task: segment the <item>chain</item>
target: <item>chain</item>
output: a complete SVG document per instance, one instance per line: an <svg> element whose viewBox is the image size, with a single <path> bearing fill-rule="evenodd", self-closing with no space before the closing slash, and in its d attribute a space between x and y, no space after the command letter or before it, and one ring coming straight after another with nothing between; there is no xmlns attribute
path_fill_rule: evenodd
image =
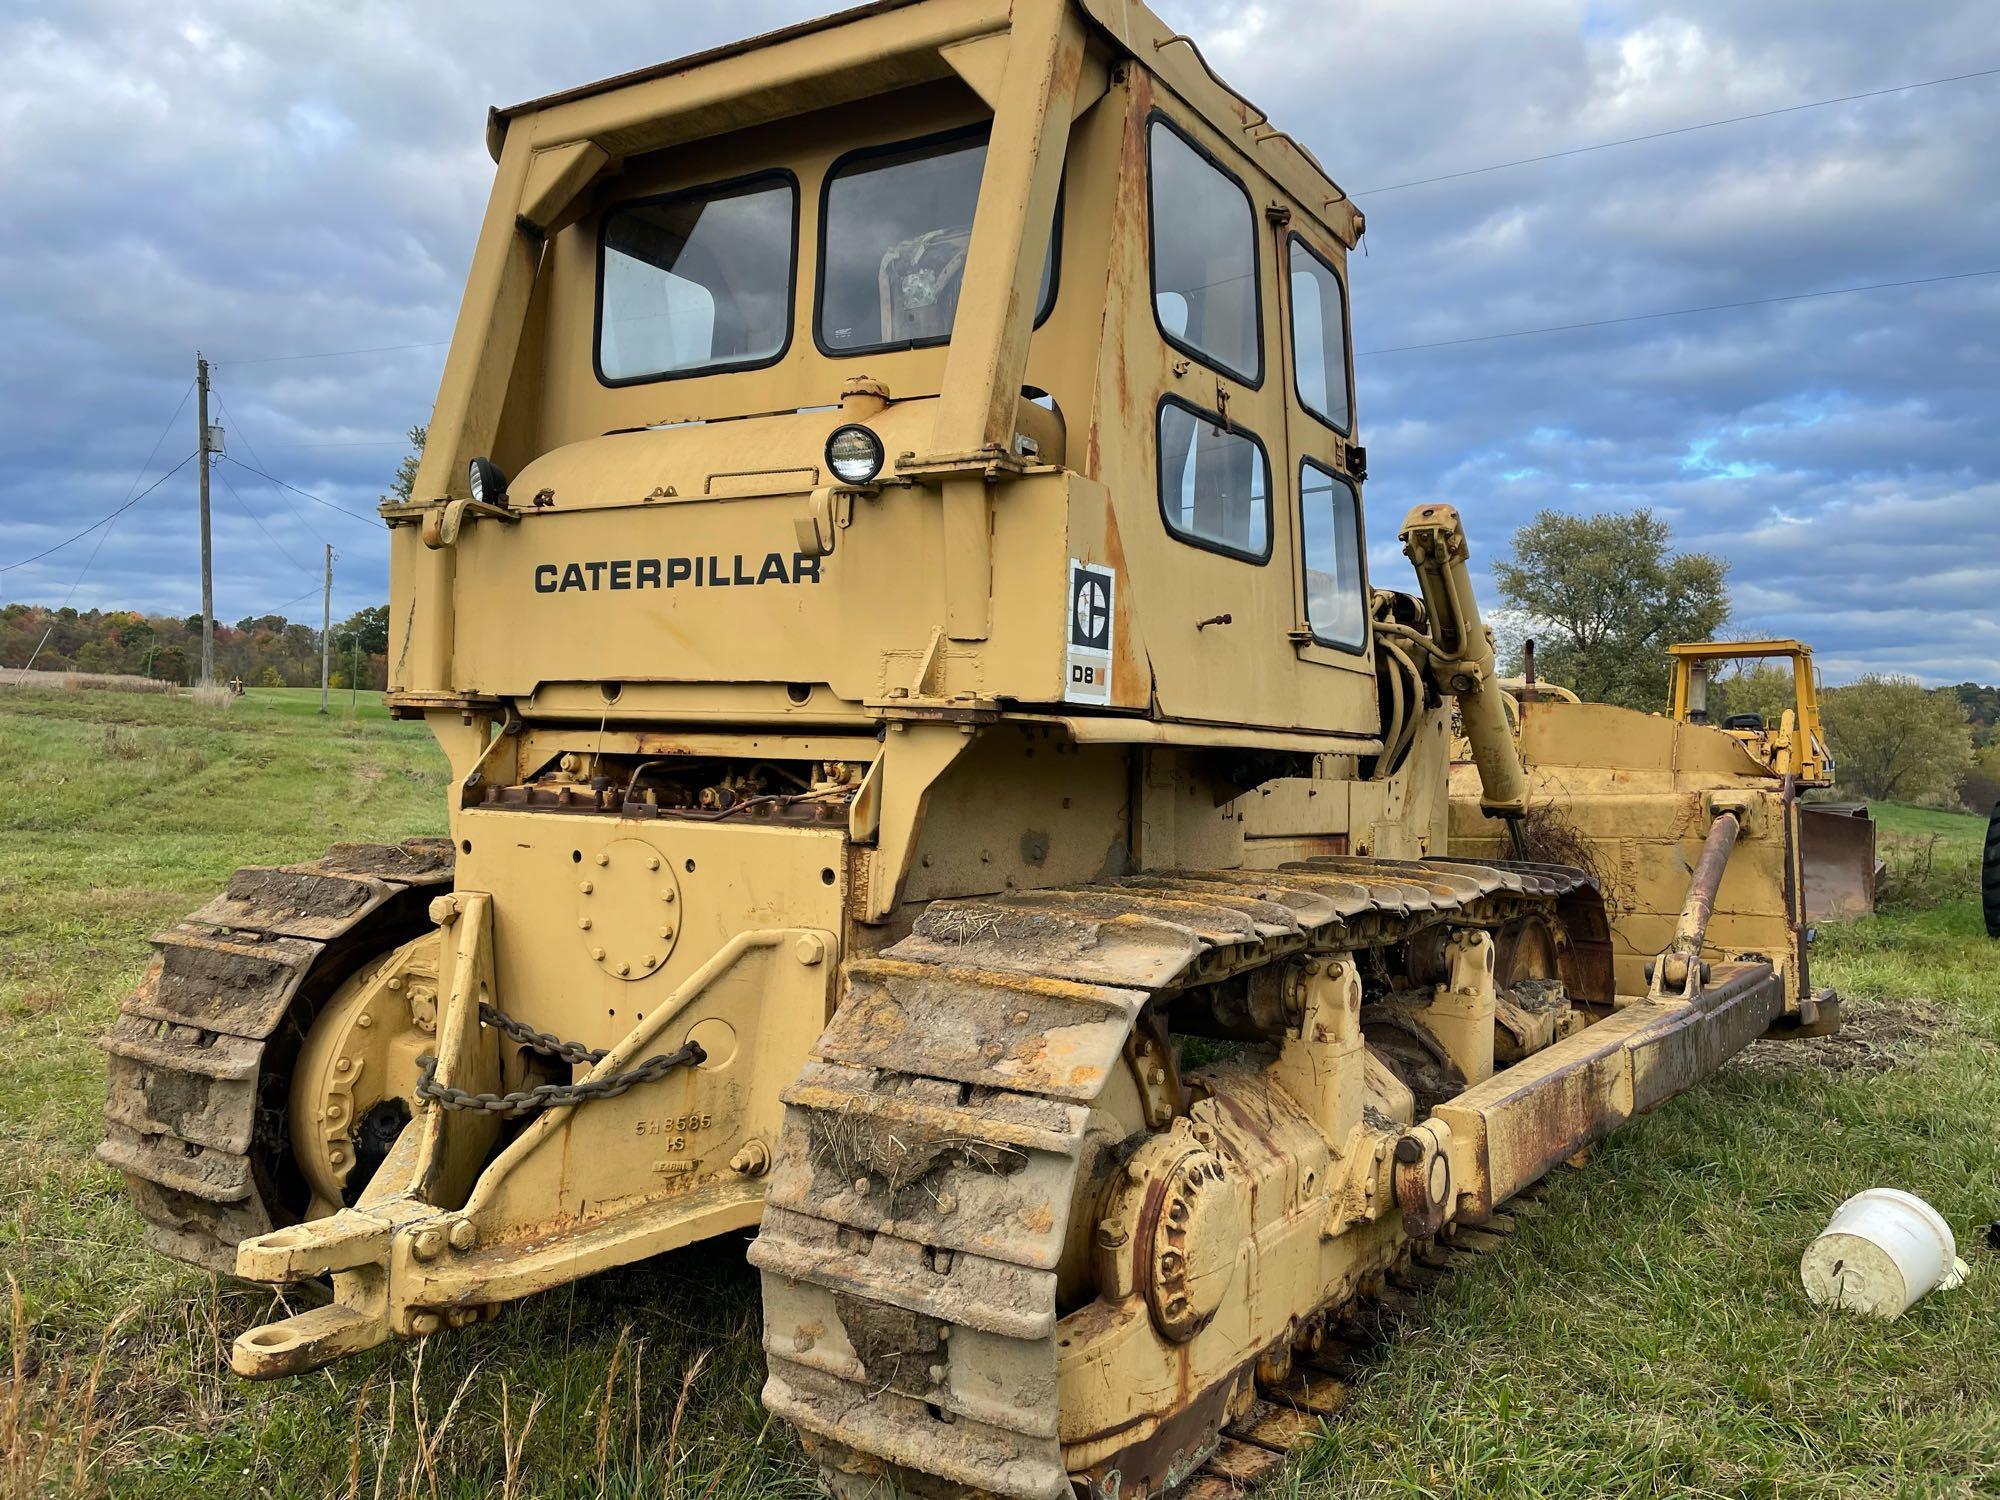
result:
<svg viewBox="0 0 2000 1500"><path fill-rule="evenodd" d="M657 1055L633 1068L607 1076L565 1084L547 1084L515 1092L478 1094L436 1082L437 1057L427 1054L419 1059L420 1078L416 1090L419 1097L451 1110L478 1111L497 1116L513 1116L553 1107L580 1104L595 1099L615 1097L645 1083L656 1081L685 1066L700 1064L707 1056L700 1044L690 1041L672 1053ZM479 1010L480 1022L542 1054L556 1057L575 1065L600 1063L609 1053L603 1049L595 1049L539 1031L482 1003Z"/></svg>
<svg viewBox="0 0 2000 1500"><path fill-rule="evenodd" d="M481 1002L479 1009L480 1022L527 1046L532 1050L579 1065L600 1063L608 1054L607 1050L590 1048L582 1044L563 1040L552 1034L539 1031L526 1023L505 1015L489 1004Z"/></svg>

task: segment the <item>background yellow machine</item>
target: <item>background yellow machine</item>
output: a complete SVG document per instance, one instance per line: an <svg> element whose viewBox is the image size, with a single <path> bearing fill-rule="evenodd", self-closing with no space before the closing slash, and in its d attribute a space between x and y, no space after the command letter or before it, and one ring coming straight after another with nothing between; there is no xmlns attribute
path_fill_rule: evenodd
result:
<svg viewBox="0 0 2000 1500"><path fill-rule="evenodd" d="M894 0L493 115L496 179L411 503L392 506L391 706L430 725L451 764L450 840L335 850L314 865L240 871L222 897L157 939L160 957L113 1032L106 1143L162 1250L261 1282L331 1278L332 1301L236 1340L244 1375L288 1375L391 1338L433 1335L590 1272L756 1225L770 1408L794 1425L838 1493L1157 1496L1181 1489L1288 1390L1325 1327L1419 1253L1767 1032L1824 1024L1804 971L1794 786L1716 731L1585 704L1531 705L1516 746L1451 508L1419 506L1401 528L1415 592L1368 584L1344 277L1363 219L1309 153L1210 73L1194 46L1130 0ZM1451 778L1454 719L1473 762Z"/></svg>
<svg viewBox="0 0 2000 1500"><path fill-rule="evenodd" d="M1709 697L1717 666L1746 661L1781 661L1790 672L1792 702L1773 719L1759 711L1724 711L1718 726L1780 777L1789 776L1800 791L1833 788L1837 772L1819 709L1818 679L1810 648L1796 639L1675 644L1668 647L1672 668L1671 715L1678 722L1700 724L1719 722L1710 712ZM1816 800L1801 804L1800 834L1805 865L1804 888L1805 914L1812 921L1866 915L1874 909L1878 872L1874 825L1865 803Z"/></svg>

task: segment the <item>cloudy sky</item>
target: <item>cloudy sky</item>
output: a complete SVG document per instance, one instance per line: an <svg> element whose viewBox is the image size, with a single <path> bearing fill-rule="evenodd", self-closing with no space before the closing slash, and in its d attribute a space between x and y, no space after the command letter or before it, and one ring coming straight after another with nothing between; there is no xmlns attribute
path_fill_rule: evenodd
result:
<svg viewBox="0 0 2000 1500"><path fill-rule="evenodd" d="M1315 151L1369 212L1370 234L1353 273L1361 420L1371 456L1375 572L1398 580L1394 519L1420 498L1456 502L1489 558L1540 507L1593 512L1649 505L1672 521L1678 542L1731 558L1737 634L1799 634L1817 643L1829 680L1877 669L2000 683L2000 275L2000 241L2000 75L1905 87L2000 66L1990 0L1509 0L1154 0L1230 78ZM426 419L491 170L481 136L485 109L795 20L823 8L812 0L681 0L560 6L232 0L10 0L0 11L0 168L9 219L0 240L0 400L0 599L187 612L198 607L193 466L172 476L109 530L20 566L155 479L194 448L192 401L174 417L199 348L217 362L218 411L234 458L367 519L412 423ZM223 463L216 488L217 613L227 621L272 609L314 618L321 543L338 549L336 617L385 594L380 528ZM1896 92L1415 187L1398 185L1571 148L1882 89ZM1931 277L1922 284L1509 338L1489 335Z"/></svg>

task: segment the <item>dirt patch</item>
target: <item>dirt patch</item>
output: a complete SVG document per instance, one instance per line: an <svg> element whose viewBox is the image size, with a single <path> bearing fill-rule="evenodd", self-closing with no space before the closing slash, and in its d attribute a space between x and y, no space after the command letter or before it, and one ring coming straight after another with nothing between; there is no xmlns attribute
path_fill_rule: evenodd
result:
<svg viewBox="0 0 2000 1500"><path fill-rule="evenodd" d="M14 1014L21 1016L43 1015L54 1011L71 997L66 991L47 986L31 986L20 993L13 1002Z"/></svg>
<svg viewBox="0 0 2000 1500"><path fill-rule="evenodd" d="M325 878L315 874L268 867L245 867L233 873L227 886L228 899L262 911L318 918L338 918L347 916L367 903L372 895L370 888L357 882Z"/></svg>
<svg viewBox="0 0 2000 1500"><path fill-rule="evenodd" d="M1764 1074L1789 1075L1810 1071L1880 1073L1899 1065L1916 1052L1957 1031L1955 1024L1935 1003L1915 997L1884 999L1852 999L1843 997L1841 1031L1826 1037L1758 1043L1740 1054L1731 1065Z"/></svg>
<svg viewBox="0 0 2000 1500"><path fill-rule="evenodd" d="M377 876L401 880L422 880L450 871L453 863L453 848L449 839L434 837L420 837L405 840L399 845L340 843L333 845L321 862L322 867L335 872Z"/></svg>

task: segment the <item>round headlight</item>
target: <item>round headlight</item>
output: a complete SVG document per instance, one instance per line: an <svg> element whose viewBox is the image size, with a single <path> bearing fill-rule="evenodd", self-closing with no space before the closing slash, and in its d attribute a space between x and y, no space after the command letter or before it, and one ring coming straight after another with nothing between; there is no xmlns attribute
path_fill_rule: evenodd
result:
<svg viewBox="0 0 2000 1500"><path fill-rule="evenodd" d="M471 459L468 465L468 481L471 498L478 503L498 506L506 503L507 479L491 460L482 456Z"/></svg>
<svg viewBox="0 0 2000 1500"><path fill-rule="evenodd" d="M841 482L858 485L870 483L880 474L885 461L885 451L880 438L864 425L846 425L836 429L828 438L825 454L829 469Z"/></svg>

